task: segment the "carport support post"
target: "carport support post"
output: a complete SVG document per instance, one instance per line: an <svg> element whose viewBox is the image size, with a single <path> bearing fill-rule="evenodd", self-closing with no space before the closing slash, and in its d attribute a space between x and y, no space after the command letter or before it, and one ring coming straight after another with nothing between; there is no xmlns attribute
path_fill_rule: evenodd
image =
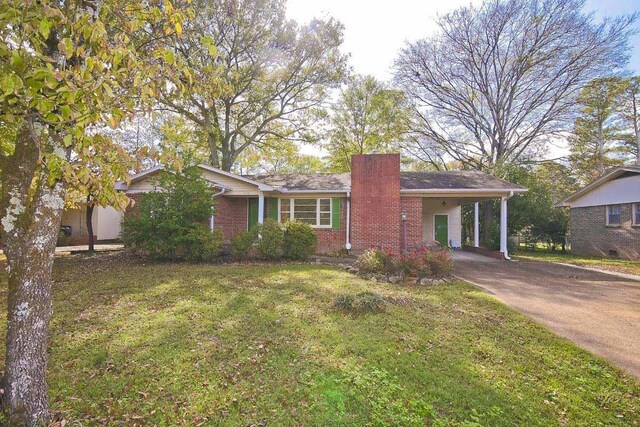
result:
<svg viewBox="0 0 640 427"><path fill-rule="evenodd" d="M480 246L479 225L479 202L474 203L474 247L478 247Z"/></svg>
<svg viewBox="0 0 640 427"><path fill-rule="evenodd" d="M258 222L259 224L263 224L264 220L264 196L263 192L259 192L258 199Z"/></svg>
<svg viewBox="0 0 640 427"><path fill-rule="evenodd" d="M508 197L501 197L500 222L500 252L502 252L505 258L509 260L507 239L508 234L507 229L507 203Z"/></svg>

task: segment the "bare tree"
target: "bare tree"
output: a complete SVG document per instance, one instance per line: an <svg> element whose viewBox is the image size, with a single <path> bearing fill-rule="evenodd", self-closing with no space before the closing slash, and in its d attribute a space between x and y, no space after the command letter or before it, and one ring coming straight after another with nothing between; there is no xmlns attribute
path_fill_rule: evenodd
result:
<svg viewBox="0 0 640 427"><path fill-rule="evenodd" d="M584 0L492 0L479 7L464 7L438 19L439 32L430 38L407 44L396 61L396 80L414 102L417 121L414 130L424 138L418 138L418 149L423 148L419 141L429 141L424 150L430 150L433 144L447 156L460 161L467 167L478 169L491 169L506 162L517 162L543 147L548 139L560 131L570 129L575 112L575 99L583 85L594 77L613 74L628 62L628 37L635 32L631 27L639 14L609 19L596 23L592 14L583 13Z"/></svg>
<svg viewBox="0 0 640 427"><path fill-rule="evenodd" d="M459 9L438 19L439 32L435 36L405 45L396 61L396 81L413 102L416 119L413 131L423 138L415 138L418 151L437 151L435 157L450 158L461 162L465 167L496 172L504 165L530 159L543 151L549 139L570 128L577 109L574 101L583 85L593 78L614 73L626 65L629 52L628 39L634 32L631 26L638 19L638 13L596 23L592 14L583 13L584 0L488 0L479 7L471 6ZM492 220L492 203L485 203L484 222L489 225ZM485 226L483 240L489 243L491 226Z"/></svg>
<svg viewBox="0 0 640 427"><path fill-rule="evenodd" d="M240 154L249 147L260 145L267 138L274 137L284 140L303 140L316 117L307 113L321 106L327 94L327 89L338 85L346 76L346 57L338 51L342 41L342 25L334 20L315 20L307 25L300 25L285 18L284 2L280 0L225 0L213 2L203 0L198 2L196 9L198 13L193 25L185 27L184 34L172 47L179 58L185 61L189 71L190 86L190 94L185 97L172 91L169 84L162 102L165 108L178 113L195 123L206 133L212 164L225 170L230 170Z"/></svg>

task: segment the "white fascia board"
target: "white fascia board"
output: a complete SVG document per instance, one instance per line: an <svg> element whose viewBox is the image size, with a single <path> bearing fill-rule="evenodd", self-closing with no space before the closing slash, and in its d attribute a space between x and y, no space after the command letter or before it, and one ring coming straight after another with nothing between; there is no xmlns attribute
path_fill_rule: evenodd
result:
<svg viewBox="0 0 640 427"><path fill-rule="evenodd" d="M509 194L510 192L515 193L523 193L528 191L528 189L401 189L400 193L412 193L435 194L471 194L502 193Z"/></svg>
<svg viewBox="0 0 640 427"><path fill-rule="evenodd" d="M311 194L315 193L319 194L336 193L349 193L350 189L328 190L289 190L285 188L280 188L275 190L278 191L282 193L291 194Z"/></svg>

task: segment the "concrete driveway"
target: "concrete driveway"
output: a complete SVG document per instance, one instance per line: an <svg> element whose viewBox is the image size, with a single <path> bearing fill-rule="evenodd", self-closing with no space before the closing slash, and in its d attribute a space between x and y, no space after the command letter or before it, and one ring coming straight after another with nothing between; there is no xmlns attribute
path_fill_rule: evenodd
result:
<svg viewBox="0 0 640 427"><path fill-rule="evenodd" d="M549 327L553 331L617 365L635 376L640 378L640 281L563 265L525 260L514 262L498 261L477 254L457 252L453 256L456 266L456 275L490 292L504 303Z"/></svg>

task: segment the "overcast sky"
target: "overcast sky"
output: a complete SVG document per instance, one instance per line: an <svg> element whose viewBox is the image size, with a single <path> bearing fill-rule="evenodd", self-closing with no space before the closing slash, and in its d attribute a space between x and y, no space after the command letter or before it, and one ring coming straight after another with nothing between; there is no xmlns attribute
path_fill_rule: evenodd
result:
<svg viewBox="0 0 640 427"><path fill-rule="evenodd" d="M391 78L391 66L399 50L407 40L412 41L428 36L435 30L435 18L459 7L480 1L460 0L434 1L424 0L387 0L383 2L379 0L288 0L288 16L300 22L306 22L313 18L330 16L336 18L345 25L344 51L351 54L350 62L355 72L362 74L371 74L380 79L387 80ZM595 12L597 17L612 16L631 13L636 10L640 10L640 0L588 0L587 9ZM634 72L640 74L640 36L636 35L632 41L634 47L629 67ZM636 27L640 29L640 22Z"/></svg>

